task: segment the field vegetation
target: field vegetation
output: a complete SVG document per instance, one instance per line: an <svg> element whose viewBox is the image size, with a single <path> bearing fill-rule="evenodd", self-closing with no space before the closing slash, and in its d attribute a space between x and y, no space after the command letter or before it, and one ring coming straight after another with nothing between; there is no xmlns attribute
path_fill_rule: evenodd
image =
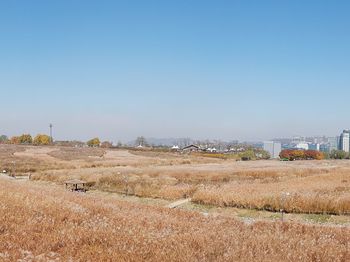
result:
<svg viewBox="0 0 350 262"><path fill-rule="evenodd" d="M121 261L241 261L309 261L349 261L350 161L342 160L300 161L285 162L273 160L241 161L234 159L210 157L194 154L184 154L165 151L135 150L118 150L107 148L83 148L55 146L0 145L0 168L7 173L0 176L0 261L111 261L117 259ZM87 194L66 191L63 185L64 181L75 178L87 181L90 189ZM175 210L164 207L170 201L190 197L192 201L180 209ZM22 175L31 173L30 181L16 180L7 175ZM290 213L285 216L293 218L285 222L280 222L281 214L269 212L282 210ZM304 217L292 222L296 216ZM231 210L237 210L233 217Z"/></svg>
<svg viewBox="0 0 350 262"><path fill-rule="evenodd" d="M291 149L286 149L281 151L280 156L281 159L285 159L290 161L299 160L321 160L325 158L324 153L316 150L309 150Z"/></svg>
<svg viewBox="0 0 350 262"><path fill-rule="evenodd" d="M32 180L53 182L61 184L66 180L75 178L87 181L90 189L114 192L142 197L160 198L173 200L190 197L194 203L225 207L231 207L275 211L282 210L293 213L322 214L350 214L350 161L344 160L303 161L283 162L274 160L244 161L238 161L231 159L210 158L203 156L156 151L132 150L114 150L106 148L39 147L8 145L0 145L1 168L18 173L31 173Z"/></svg>
<svg viewBox="0 0 350 262"><path fill-rule="evenodd" d="M349 243L350 239L350 231L349 227L331 226L322 226L296 223L266 222L243 223L235 219L218 216L210 216L199 213L131 203L104 196L69 192L58 186L22 181L0 177L0 261L169 261L331 261L349 261L350 257Z"/></svg>

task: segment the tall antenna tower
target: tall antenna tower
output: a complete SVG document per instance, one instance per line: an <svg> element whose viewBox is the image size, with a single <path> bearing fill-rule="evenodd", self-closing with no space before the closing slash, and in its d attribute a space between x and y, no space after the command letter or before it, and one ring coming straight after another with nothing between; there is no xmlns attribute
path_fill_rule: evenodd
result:
<svg viewBox="0 0 350 262"><path fill-rule="evenodd" d="M50 142L52 145L53 141L52 130L53 126L50 122L49 126L50 130Z"/></svg>

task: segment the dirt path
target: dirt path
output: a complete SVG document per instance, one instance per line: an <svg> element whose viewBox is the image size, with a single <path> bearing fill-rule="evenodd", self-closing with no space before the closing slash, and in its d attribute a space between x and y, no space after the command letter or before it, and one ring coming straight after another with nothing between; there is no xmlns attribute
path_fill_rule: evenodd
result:
<svg viewBox="0 0 350 262"><path fill-rule="evenodd" d="M166 206L169 208L176 208L186 203L187 203L191 202L191 198L186 198L188 199L181 199Z"/></svg>
<svg viewBox="0 0 350 262"><path fill-rule="evenodd" d="M132 154L126 150L109 150L105 153L104 157L105 159L110 160L134 160L141 159L139 160L146 159L150 159L148 157Z"/></svg>
<svg viewBox="0 0 350 262"><path fill-rule="evenodd" d="M30 157L46 161L59 161L59 159L57 159L49 155L48 153L58 150L55 148L48 148L40 147L36 148L32 147L34 148L27 148L25 151L21 152L15 152L14 155L20 157Z"/></svg>

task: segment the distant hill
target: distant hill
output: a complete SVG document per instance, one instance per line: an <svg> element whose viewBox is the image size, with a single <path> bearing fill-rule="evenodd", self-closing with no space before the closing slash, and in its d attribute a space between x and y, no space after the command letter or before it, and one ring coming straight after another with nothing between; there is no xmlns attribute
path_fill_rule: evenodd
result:
<svg viewBox="0 0 350 262"><path fill-rule="evenodd" d="M189 138L146 138L146 140L149 145L158 146L170 146L177 145L182 146L186 144L189 144L194 143L194 140ZM128 145L133 146L135 145L135 140L132 141L128 142Z"/></svg>

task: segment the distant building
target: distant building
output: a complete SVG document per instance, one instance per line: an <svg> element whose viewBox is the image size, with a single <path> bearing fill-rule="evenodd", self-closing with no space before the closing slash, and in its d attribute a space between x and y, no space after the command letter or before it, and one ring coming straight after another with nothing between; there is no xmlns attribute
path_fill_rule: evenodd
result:
<svg viewBox="0 0 350 262"><path fill-rule="evenodd" d="M328 138L329 152L330 152L334 150L338 150L339 148L339 137L330 137Z"/></svg>
<svg viewBox="0 0 350 262"><path fill-rule="evenodd" d="M291 143L295 144L304 143L306 141L306 137L300 136L294 136Z"/></svg>
<svg viewBox="0 0 350 262"><path fill-rule="evenodd" d="M263 144L263 149L269 153L272 159L273 158L278 158L280 153L282 149L281 148L281 143L272 141L265 141Z"/></svg>
<svg viewBox="0 0 350 262"><path fill-rule="evenodd" d="M336 136L338 137L328 137L326 142L320 144L320 151L328 153L330 153L335 150L340 150L340 136Z"/></svg>
<svg viewBox="0 0 350 262"><path fill-rule="evenodd" d="M300 142L294 145L296 146L293 146L297 149L308 150L309 148L309 144L305 142Z"/></svg>
<svg viewBox="0 0 350 262"><path fill-rule="evenodd" d="M205 150L212 153L217 152L217 149L214 147L211 148L212 147L210 147Z"/></svg>
<svg viewBox="0 0 350 262"><path fill-rule="evenodd" d="M328 143L324 143L326 144L321 144L320 147L320 151L323 152L327 153L331 152L330 148L330 144Z"/></svg>
<svg viewBox="0 0 350 262"><path fill-rule="evenodd" d="M350 130L344 130L340 136L340 147L339 145L340 150L342 150L346 152L349 152L350 146Z"/></svg>
<svg viewBox="0 0 350 262"><path fill-rule="evenodd" d="M320 151L320 144L318 143L309 143L308 145L308 149L311 150L315 150Z"/></svg>
<svg viewBox="0 0 350 262"><path fill-rule="evenodd" d="M200 150L199 146L193 145L194 144L187 146L183 148L182 149L183 152L189 152L198 151Z"/></svg>

